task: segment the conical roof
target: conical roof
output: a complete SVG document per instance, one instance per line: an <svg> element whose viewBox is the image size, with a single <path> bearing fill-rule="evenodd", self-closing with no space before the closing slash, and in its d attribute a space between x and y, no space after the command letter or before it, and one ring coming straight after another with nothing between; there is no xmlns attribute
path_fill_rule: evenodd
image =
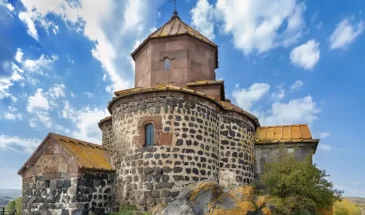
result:
<svg viewBox="0 0 365 215"><path fill-rule="evenodd" d="M196 30L191 27L187 24L183 22L177 14L178 13L174 13L174 14L168 22L163 25L158 29L147 37L135 50L132 54L131 54L133 58L134 56L138 51L138 50L142 48L144 44L148 42L149 41L147 40L167 37L184 35L188 35L201 41L216 48L218 47L216 44L200 33Z"/></svg>

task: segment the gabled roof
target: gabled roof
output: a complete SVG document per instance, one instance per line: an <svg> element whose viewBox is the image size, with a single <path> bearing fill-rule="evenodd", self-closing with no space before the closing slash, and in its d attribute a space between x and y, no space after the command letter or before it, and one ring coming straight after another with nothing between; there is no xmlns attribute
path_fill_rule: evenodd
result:
<svg viewBox="0 0 365 215"><path fill-rule="evenodd" d="M96 170L107 171L114 171L109 161L108 156L108 151L100 145L95 144L76 139L65 136L52 133L49 133L47 136L17 173L20 174L35 157L35 155L39 152L43 145L44 145L51 139L59 144L69 156L75 158L78 164L80 169Z"/></svg>
<svg viewBox="0 0 365 215"><path fill-rule="evenodd" d="M188 35L205 43L217 49L218 46L213 42L209 39L188 25L188 24L184 23L176 13L171 18L168 22L163 25L158 29L148 36L131 54L133 58L136 53L151 39L162 38L176 36L184 35ZM218 61L216 66L218 69ZM216 55L217 59L218 60L218 55L217 57Z"/></svg>
<svg viewBox="0 0 365 215"><path fill-rule="evenodd" d="M312 137L311 133L307 124L297 124L295 125L290 125L270 126L258 127L256 132L255 139L256 143L268 143L289 142L317 142L318 144L319 140L317 139L312 139Z"/></svg>

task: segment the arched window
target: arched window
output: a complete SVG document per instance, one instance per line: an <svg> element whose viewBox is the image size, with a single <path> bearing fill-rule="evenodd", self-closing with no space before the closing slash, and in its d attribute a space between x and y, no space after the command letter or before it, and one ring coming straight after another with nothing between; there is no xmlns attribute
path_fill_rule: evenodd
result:
<svg viewBox="0 0 365 215"><path fill-rule="evenodd" d="M170 59L169 58L165 58L164 61L164 70L169 70L170 68Z"/></svg>
<svg viewBox="0 0 365 215"><path fill-rule="evenodd" d="M146 138L145 142L145 146L153 146L154 142L154 128L153 124L150 123L145 126L145 138Z"/></svg>

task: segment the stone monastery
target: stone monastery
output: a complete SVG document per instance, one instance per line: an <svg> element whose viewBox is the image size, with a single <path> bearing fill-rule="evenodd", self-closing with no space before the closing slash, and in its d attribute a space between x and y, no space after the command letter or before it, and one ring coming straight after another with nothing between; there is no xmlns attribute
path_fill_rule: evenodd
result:
<svg viewBox="0 0 365 215"><path fill-rule="evenodd" d="M23 214L104 214L118 210L120 206L131 205L146 210L160 203L172 201L186 185L207 179L216 181L222 185L241 185L250 183L262 173L264 164L274 158L280 143L298 159L302 159L316 150L319 140L312 138L309 128L306 124L272 126L262 127L256 117L233 104L225 96L224 80L216 80L215 70L218 66L218 46L182 21L175 11L173 17L165 24L146 38L132 54L135 64L135 87L127 90L117 91L107 106L111 116L101 120L99 126L102 132L102 144L99 145L52 133L48 135L17 173L22 176L23 190L22 206Z"/></svg>

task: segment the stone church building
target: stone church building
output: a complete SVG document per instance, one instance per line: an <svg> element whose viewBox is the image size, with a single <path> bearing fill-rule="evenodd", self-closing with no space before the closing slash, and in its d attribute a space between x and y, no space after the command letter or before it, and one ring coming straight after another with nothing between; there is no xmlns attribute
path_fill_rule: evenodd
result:
<svg viewBox="0 0 365 215"><path fill-rule="evenodd" d="M205 179L214 180L223 185L238 185L249 184L262 173L264 164L272 159L280 143L293 153L297 159L301 159L316 150L319 140L312 138L309 128L306 124L271 126L262 127L256 117L235 105L225 97L224 81L216 79L215 69L218 68L218 46L213 42L186 24L175 13L169 21L146 38L132 54L135 64L135 88L117 91L107 106L111 116L101 120L98 124L102 132L102 144L99 145L52 133L48 135L18 172L23 181L23 214L92 214L103 214L118 210L122 205L134 205L143 209L148 209L162 202L168 202L175 198L184 186Z"/></svg>

